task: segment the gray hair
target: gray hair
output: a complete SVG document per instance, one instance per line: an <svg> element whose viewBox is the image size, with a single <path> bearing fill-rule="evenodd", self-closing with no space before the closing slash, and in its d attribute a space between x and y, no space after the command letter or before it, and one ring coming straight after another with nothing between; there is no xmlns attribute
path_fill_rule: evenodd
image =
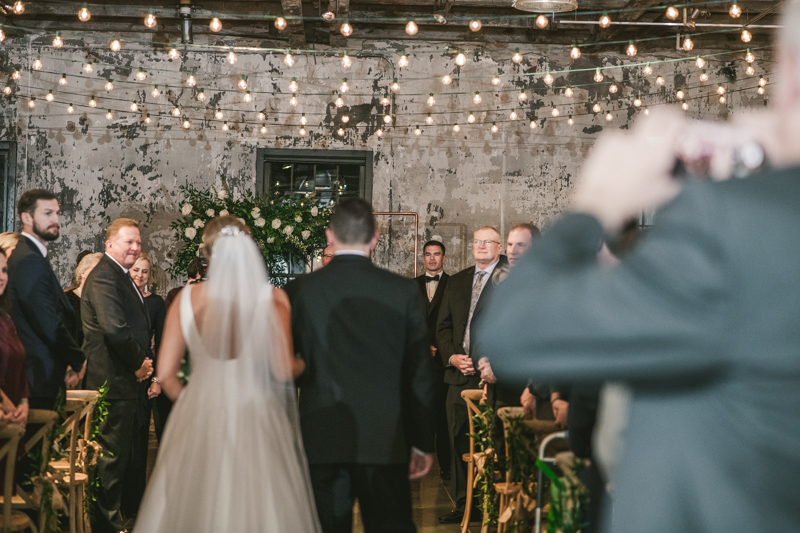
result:
<svg viewBox="0 0 800 533"><path fill-rule="evenodd" d="M80 286L82 275L88 270L94 268L102 257L103 253L98 252L89 254L82 258L76 267L73 280L73 287L76 288Z"/></svg>

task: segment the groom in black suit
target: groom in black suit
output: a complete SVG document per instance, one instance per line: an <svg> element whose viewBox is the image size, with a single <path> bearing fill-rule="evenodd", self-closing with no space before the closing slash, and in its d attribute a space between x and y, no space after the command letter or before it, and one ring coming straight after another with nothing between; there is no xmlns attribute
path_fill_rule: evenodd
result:
<svg viewBox="0 0 800 533"><path fill-rule="evenodd" d="M120 512L123 479L129 462L135 415L139 390L138 383L152 374L152 361L150 357L150 331L149 316L142 296L128 272L137 259L141 250L141 243L138 223L134 220L122 218L114 221L106 232L106 252L86 279L81 300L81 313L85 338L84 349L88 359L87 388L98 389L107 383L108 416L100 429L100 441L106 453L98 459L98 472L103 488L97 496L95 531L99 533L119 532L124 529L124 522Z"/></svg>
<svg viewBox="0 0 800 533"><path fill-rule="evenodd" d="M432 466L434 445L434 372L422 303L414 282L373 266L368 256L378 241L371 206L360 199L347 199L336 206L325 234L335 255L326 267L296 279L286 287L292 306L292 324L295 349L304 360L307 368L299 380L301 427L317 509L324 533L351 533L353 500L358 499L366 532L414 532L409 481L425 475Z"/></svg>
<svg viewBox="0 0 800 533"><path fill-rule="evenodd" d="M425 273L415 278L417 282L424 302L427 321L429 342L436 372L435 401L436 433L436 451L440 469L440 476L444 479L450 479L450 466L451 458L449 432L445 405L448 387L444 380L444 366L438 356L436 336L436 326L442 298L449 276L443 269L446 258L445 245L439 241L432 240L425 243L423 247L423 260Z"/></svg>
<svg viewBox="0 0 800 533"><path fill-rule="evenodd" d="M18 210L22 226L22 235L8 262L9 277L8 292L12 303L11 316L26 352L26 367L30 388L30 408L52 410L59 392L66 384L74 389L83 376L86 358L71 334L78 326L75 314L47 260L47 245L59 237L59 221L60 211L57 199L51 192L39 189L25 191L18 203Z"/></svg>

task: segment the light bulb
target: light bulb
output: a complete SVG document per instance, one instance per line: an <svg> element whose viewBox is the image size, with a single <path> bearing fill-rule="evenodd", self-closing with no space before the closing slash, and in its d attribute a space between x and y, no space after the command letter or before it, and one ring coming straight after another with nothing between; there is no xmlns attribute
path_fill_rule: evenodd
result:
<svg viewBox="0 0 800 533"><path fill-rule="evenodd" d="M376 132L376 136L380 138L383 136L383 130L379 128Z"/></svg>
<svg viewBox="0 0 800 533"><path fill-rule="evenodd" d="M595 73L593 77L594 81L598 83L602 82L604 78L604 76L601 71L600 68L597 68Z"/></svg>
<svg viewBox="0 0 800 533"><path fill-rule="evenodd" d="M685 94L683 90L680 90L676 91L676 98L680 100L681 100L684 98Z"/></svg>
<svg viewBox="0 0 800 533"><path fill-rule="evenodd" d="M599 103L595 102L593 105L592 109L594 113L598 113L601 111L601 107Z"/></svg>
<svg viewBox="0 0 800 533"><path fill-rule="evenodd" d="M414 133L416 136L420 136L422 132L422 131L418 125L417 125L414 131Z"/></svg>
<svg viewBox="0 0 800 533"><path fill-rule="evenodd" d="M729 10L729 15L733 18L738 18L741 16L742 12L741 8L737 5L736 1L734 0Z"/></svg>
<svg viewBox="0 0 800 533"><path fill-rule="evenodd" d="M299 131L300 136L305 136L306 134L307 133L305 128L303 127L301 127Z"/></svg>
<svg viewBox="0 0 800 533"><path fill-rule="evenodd" d="M705 66L705 61L702 57L698 56L697 55L696 61L696 65L698 69L703 69Z"/></svg>
<svg viewBox="0 0 800 533"><path fill-rule="evenodd" d="M759 86L761 87L765 87L767 83L763 76L760 76L758 83Z"/></svg>
<svg viewBox="0 0 800 533"><path fill-rule="evenodd" d="M432 113L428 113L427 117L426 118L426 123L430 125L433 124L433 118L431 114Z"/></svg>
<svg viewBox="0 0 800 533"><path fill-rule="evenodd" d="M135 112L138 111L138 106L137 102L132 102L130 106L130 110L131 112Z"/></svg>
<svg viewBox="0 0 800 533"><path fill-rule="evenodd" d="M349 84L347 83L347 79L345 78L339 88L339 92L342 93L346 93L349 89Z"/></svg>
<svg viewBox="0 0 800 533"><path fill-rule="evenodd" d="M536 129L537 127L537 123L534 121L530 121L529 125L530 129Z"/></svg>
<svg viewBox="0 0 800 533"><path fill-rule="evenodd" d="M154 98L157 98L160 94L160 92L156 84L151 92L151 96Z"/></svg>
<svg viewBox="0 0 800 533"><path fill-rule="evenodd" d="M333 7L329 5L327 10L321 15L324 20L329 21L333 20L335 17L335 13L329 8Z"/></svg>
<svg viewBox="0 0 800 533"><path fill-rule="evenodd" d="M647 115L649 115L649 108L645 108L644 110L644 114Z"/></svg>
<svg viewBox="0 0 800 533"><path fill-rule="evenodd" d="M104 86L105 90L109 92L113 90L113 84L112 80L108 80Z"/></svg>
<svg viewBox="0 0 800 533"><path fill-rule="evenodd" d="M146 124L150 124L151 122L151 117L149 113L145 115L144 121Z"/></svg>
<svg viewBox="0 0 800 533"><path fill-rule="evenodd" d="M752 63L755 61L755 57L753 53L748 49L745 58L746 62L751 63Z"/></svg>
<svg viewBox="0 0 800 533"><path fill-rule="evenodd" d="M93 66L91 62L87 62L84 66L83 68L84 72L88 73L92 73L93 71Z"/></svg>
<svg viewBox="0 0 800 533"><path fill-rule="evenodd" d="M646 75L651 75L653 71L652 70L649 63L647 63L644 68L642 72Z"/></svg>
<svg viewBox="0 0 800 533"><path fill-rule="evenodd" d="M400 68L404 68L408 67L409 63L408 57L404 54L402 54L399 59L398 61L398 65Z"/></svg>
<svg viewBox="0 0 800 533"><path fill-rule="evenodd" d="M699 78L701 82L705 82L709 79L708 75L705 70L703 70L700 75Z"/></svg>
<svg viewBox="0 0 800 533"><path fill-rule="evenodd" d="M634 107L640 107L642 104L642 100L638 97L634 99L633 103Z"/></svg>
<svg viewBox="0 0 800 533"><path fill-rule="evenodd" d="M191 73L187 78L186 82L187 86L192 87L196 86L197 82L195 76Z"/></svg>
<svg viewBox="0 0 800 533"><path fill-rule="evenodd" d="M570 57L575 60L579 59L581 57L581 53L580 49L576 46L573 46L570 51Z"/></svg>
<svg viewBox="0 0 800 533"><path fill-rule="evenodd" d="M688 111L689 107L689 104L687 102L683 102L681 106L684 111Z"/></svg>
<svg viewBox="0 0 800 533"><path fill-rule="evenodd" d="M757 92L760 95L764 95L765 93L765 88L763 87L758 87Z"/></svg>
<svg viewBox="0 0 800 533"><path fill-rule="evenodd" d="M526 92L522 91L518 94L518 100L521 101L525 101L527 98Z"/></svg>
<svg viewBox="0 0 800 533"><path fill-rule="evenodd" d="M431 107L435 105L435 101L433 93L430 93L428 98L427 101L427 105Z"/></svg>
<svg viewBox="0 0 800 533"><path fill-rule="evenodd" d="M301 125L306 125L307 123L307 119L305 115L306 114L302 114L300 121Z"/></svg>
<svg viewBox="0 0 800 533"><path fill-rule="evenodd" d="M385 114L383 118L384 123L389 124L391 124L392 120L392 116L388 114Z"/></svg>
<svg viewBox="0 0 800 533"><path fill-rule="evenodd" d="M264 125L263 124L260 128L260 133L262 134L266 134L268 130L268 128Z"/></svg>
<svg viewBox="0 0 800 533"><path fill-rule="evenodd" d="M222 111L223 110L217 109L215 112L215 119L219 120L223 119L224 115Z"/></svg>
<svg viewBox="0 0 800 533"><path fill-rule="evenodd" d="M287 27L287 22L284 17L277 17L275 20L274 24L275 28L281 31Z"/></svg>
<svg viewBox="0 0 800 533"><path fill-rule="evenodd" d="M157 23L155 15L154 15L151 10L146 16L144 20L144 23L147 28L151 28L155 27Z"/></svg>
<svg viewBox="0 0 800 533"><path fill-rule="evenodd" d="M678 18L679 14L679 10L673 6L669 6L666 11L666 17L671 20L675 20Z"/></svg>
<svg viewBox="0 0 800 533"><path fill-rule="evenodd" d="M717 92L717 93L721 95L725 94L725 89L722 85L718 85Z"/></svg>
<svg viewBox="0 0 800 533"><path fill-rule="evenodd" d="M292 54L288 52L287 52L284 57L283 61L286 66L291 67L295 64L295 60Z"/></svg>
<svg viewBox="0 0 800 533"><path fill-rule="evenodd" d="M183 129L187 130L190 129L191 125L190 121L188 119L184 119L182 125Z"/></svg>
<svg viewBox="0 0 800 533"><path fill-rule="evenodd" d="M66 74L62 74L62 76L59 80L58 84L61 86L65 86L68 84L68 80L67 79Z"/></svg>
<svg viewBox="0 0 800 533"><path fill-rule="evenodd" d="M512 111L509 116L509 119L513 121L513 120L517 120L518 116L516 112L512 110Z"/></svg>
<svg viewBox="0 0 800 533"><path fill-rule="evenodd" d="M384 94L384 95L381 100L381 104L384 106L388 106L390 104L390 100L388 94Z"/></svg>
<svg viewBox="0 0 800 533"><path fill-rule="evenodd" d="M496 86L501 84L501 78L497 76L494 76L492 79L492 84Z"/></svg>
<svg viewBox="0 0 800 533"><path fill-rule="evenodd" d="M557 107L554 106L551 111L551 115L554 117L558 117L560 114L560 113Z"/></svg>
<svg viewBox="0 0 800 533"><path fill-rule="evenodd" d="M292 107L296 107L298 104L297 94L292 94L292 95L290 99L290 104Z"/></svg>
<svg viewBox="0 0 800 533"><path fill-rule="evenodd" d="M418 25L412 20L407 23L405 27L405 31L408 35L412 36L416 34L418 31Z"/></svg>
<svg viewBox="0 0 800 533"><path fill-rule="evenodd" d="M480 104L482 100L481 96L479 92L476 92L474 96L473 97L473 103L476 104Z"/></svg>
<svg viewBox="0 0 800 533"><path fill-rule="evenodd" d="M349 115L343 115L341 118L342 122L346 124L347 122L348 124L350 119Z"/></svg>
<svg viewBox="0 0 800 533"><path fill-rule="evenodd" d="M500 130L499 129L495 122L493 122L491 127L491 131L492 133L496 133Z"/></svg>
<svg viewBox="0 0 800 533"><path fill-rule="evenodd" d="M25 10L25 7L22 1L17 0L13 5L13 10L14 14L19 15L23 14Z"/></svg>
<svg viewBox="0 0 800 533"><path fill-rule="evenodd" d="M637 48L633 42L631 40L628 45L626 49L626 54L631 57L632 57L636 56L638 52Z"/></svg>
<svg viewBox="0 0 800 533"><path fill-rule="evenodd" d="M97 106L97 102L94 96L92 96L89 101L89 106L93 108L94 108Z"/></svg>
<svg viewBox="0 0 800 533"><path fill-rule="evenodd" d="M755 73L755 71L752 65L753 64L751 64L747 66L746 71L745 71L748 76L753 76Z"/></svg>
<svg viewBox="0 0 800 533"><path fill-rule="evenodd" d="M217 32L221 31L222 27L222 24L219 18L215 16L211 20L209 25L209 29L213 32Z"/></svg>
<svg viewBox="0 0 800 533"><path fill-rule="evenodd" d="M53 40L52 44L54 48L61 48L64 44L63 40L58 33L57 33Z"/></svg>
<svg viewBox="0 0 800 533"><path fill-rule="evenodd" d="M205 100L205 94L203 89L200 89L198 92L196 97L198 101L202 101L201 102Z"/></svg>
<svg viewBox="0 0 800 533"><path fill-rule="evenodd" d="M114 52L119 52L121 49L121 42L116 39L111 41L110 46L110 50Z"/></svg>
<svg viewBox="0 0 800 533"><path fill-rule="evenodd" d="M238 59L233 49L231 49L227 55L226 59L228 63L232 65L236 63Z"/></svg>
<svg viewBox="0 0 800 533"><path fill-rule="evenodd" d="M11 76L13 80L20 80L21 76L20 71L16 70L12 73L12 76Z"/></svg>
<svg viewBox="0 0 800 533"><path fill-rule="evenodd" d="M690 51L694 48L694 44L692 40L692 39L687 36L683 41L682 45L682 49L685 51Z"/></svg>
<svg viewBox="0 0 800 533"><path fill-rule="evenodd" d="M174 108L172 112L173 116L178 117L181 115L181 110L178 106L174 107Z"/></svg>
<svg viewBox="0 0 800 533"><path fill-rule="evenodd" d="M752 39L752 35L748 30L744 29L741 34L741 40L746 43L749 43Z"/></svg>
<svg viewBox="0 0 800 533"><path fill-rule="evenodd" d="M248 85L246 79L243 75L238 82L237 85L240 90L246 90ZM294 92L296 91L291 91Z"/></svg>
<svg viewBox="0 0 800 533"><path fill-rule="evenodd" d="M342 57L342 64L343 68L348 68L352 66L352 61L349 55L345 52Z"/></svg>
<svg viewBox="0 0 800 533"><path fill-rule="evenodd" d="M442 83L446 85L448 85L452 82L452 78L448 75L444 75L442 78Z"/></svg>
<svg viewBox="0 0 800 533"><path fill-rule="evenodd" d="M566 97L572 97L574 93L572 88L571 87L567 87L564 93Z"/></svg>
<svg viewBox="0 0 800 533"><path fill-rule="evenodd" d="M615 84L611 84L609 87L609 92L613 94L617 92L618 90L618 86Z"/></svg>
<svg viewBox="0 0 800 533"><path fill-rule="evenodd" d="M567 124L571 126L574 125L574 121L571 115L570 115L567 121Z"/></svg>
<svg viewBox="0 0 800 533"><path fill-rule="evenodd" d="M394 92L398 92L400 89L400 85L397 80L396 77L390 87L390 89Z"/></svg>
<svg viewBox="0 0 800 533"><path fill-rule="evenodd" d="M725 104L726 100L725 96L723 95L722 94L719 98L719 103L721 104Z"/></svg>
<svg viewBox="0 0 800 533"><path fill-rule="evenodd" d="M293 77L290 82L289 84L289 88L290 92L295 93L298 91L299 87L298 82L297 84L296 78Z"/></svg>
<svg viewBox="0 0 800 533"><path fill-rule="evenodd" d="M476 119L473 113L470 113L467 120L470 124L474 123Z"/></svg>
<svg viewBox="0 0 800 533"><path fill-rule="evenodd" d="M543 80L546 85L550 86L553 84L554 80L551 74L549 72L544 76Z"/></svg>
<svg viewBox="0 0 800 533"><path fill-rule="evenodd" d="M42 69L43 65L42 66L42 61L37 57L38 58L34 60L32 66L33 69L38 71Z"/></svg>
<svg viewBox="0 0 800 533"><path fill-rule="evenodd" d="M141 67L137 72L136 76L137 80L142 81L144 81L146 78L146 73Z"/></svg>
<svg viewBox="0 0 800 533"><path fill-rule="evenodd" d="M351 35L353 33L353 29L352 27L346 19L343 24L342 24L340 28L340 32L343 36L347 37Z"/></svg>
<svg viewBox="0 0 800 533"><path fill-rule="evenodd" d="M606 121L612 121L613 119L613 115L609 112L608 112L605 117Z"/></svg>
<svg viewBox="0 0 800 533"><path fill-rule="evenodd" d="M79 11L78 16L79 20L83 22L86 22L91 19L91 14L87 6L84 5Z"/></svg>
<svg viewBox="0 0 800 533"><path fill-rule="evenodd" d="M345 134L345 130L341 127L337 129L337 133L339 136L343 136Z"/></svg>
<svg viewBox="0 0 800 533"><path fill-rule="evenodd" d="M229 129L229 127L227 121L225 121L222 126L222 130L224 131L228 131Z"/></svg>
<svg viewBox="0 0 800 533"><path fill-rule="evenodd" d="M265 120L266 116L264 111L260 111L257 116L258 118L258 120L263 121Z"/></svg>
<svg viewBox="0 0 800 533"><path fill-rule="evenodd" d="M54 96L50 90L46 96L46 100L49 102L51 102L54 100Z"/></svg>
<svg viewBox="0 0 800 533"><path fill-rule="evenodd" d="M514 63L518 64L522 61L523 57L520 53L518 48L517 48L511 58Z"/></svg>
<svg viewBox="0 0 800 533"><path fill-rule="evenodd" d="M5 33L1 28L0 31L0 42L4 41L6 36L5 37Z"/></svg>
<svg viewBox="0 0 800 533"><path fill-rule="evenodd" d="M108 120L112 120L113 119L113 115L111 111L112 110L108 110L106 115L106 119Z"/></svg>
<svg viewBox="0 0 800 533"><path fill-rule="evenodd" d="M604 14L600 17L599 22L599 26L602 28L607 28L611 25L611 21L610 17L606 14Z"/></svg>
<svg viewBox="0 0 800 533"><path fill-rule="evenodd" d="M455 59L455 63L459 66L464 66L466 63L466 57L463 53L459 52L456 56Z"/></svg>
<svg viewBox="0 0 800 533"><path fill-rule="evenodd" d="M459 132L460 130L460 126L456 123L455 125L454 123L453 130L455 132Z"/></svg>
<svg viewBox="0 0 800 533"><path fill-rule="evenodd" d="M343 107L344 103L343 99L342 99L341 95L338 95L334 103L337 108L339 108Z"/></svg>
<svg viewBox="0 0 800 533"><path fill-rule="evenodd" d="M252 101L252 96L250 92L251 91L247 91L244 96L244 102L249 103Z"/></svg>
<svg viewBox="0 0 800 533"><path fill-rule="evenodd" d="M482 23L480 20L474 19L469 22L469 28L471 31L476 32L480 31L482 27Z"/></svg>
<svg viewBox="0 0 800 533"><path fill-rule="evenodd" d="M536 26L540 29L546 29L549 24L549 18L542 14L539 14L535 20L535 22Z"/></svg>
<svg viewBox="0 0 800 533"><path fill-rule="evenodd" d="M4 94L9 95L11 95L12 91L11 87L7 85L6 85L3 90Z"/></svg>
<svg viewBox="0 0 800 533"><path fill-rule="evenodd" d="M665 81L663 77L662 76L658 76L656 79L656 81L657 85L662 86L664 85Z"/></svg>
<svg viewBox="0 0 800 533"><path fill-rule="evenodd" d="M179 58L179 53L177 49L173 47L174 48L171 48L168 54L168 55L171 60L175 60Z"/></svg>

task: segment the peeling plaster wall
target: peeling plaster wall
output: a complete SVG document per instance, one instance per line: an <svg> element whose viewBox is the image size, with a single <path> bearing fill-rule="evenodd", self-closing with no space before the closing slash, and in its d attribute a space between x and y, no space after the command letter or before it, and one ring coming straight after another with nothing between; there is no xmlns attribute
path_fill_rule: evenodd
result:
<svg viewBox="0 0 800 533"><path fill-rule="evenodd" d="M620 67L603 72L621 86L618 94L608 95L608 85L593 83L594 68L633 62L629 57L612 54L586 55L572 63L564 47L520 46L527 59L518 67L508 60L513 51L503 46L471 53L467 65L457 68L451 52L439 43L418 42L412 50L397 43L351 42L364 53L351 52L355 65L345 73L336 57L300 56L291 70L282 63L282 53L240 52L235 66L225 63L225 53L184 52L180 61L167 60L166 50L139 44L111 54L104 35L91 44L65 35L66 48L55 52L47 45L51 36L32 40L7 40L0 54L0 69L24 71L12 98L2 98L1 139L18 141L17 196L33 186L51 189L60 197L63 216L62 237L52 247L52 263L63 283L69 281L77 254L84 249L101 250L105 229L112 220L123 215L142 222L143 248L165 269L176 251L169 225L177 216L181 185L219 186L224 174L235 192L255 188L256 148L370 149L375 153L372 198L376 211L412 211L420 214L419 245L429 238L440 238L448 247L448 270L453 272L472 264L469 242L475 228L489 223L506 232L513 223L527 221L544 227L566 208L571 184L597 135L603 128L627 128L635 113L628 103L635 95L658 91L661 96L647 98L644 103L675 102L674 89L700 86L693 61L657 64L650 80L634 81L641 68ZM702 88L689 90L692 117L724 120L733 109L765 105L765 98L755 94L756 81L770 59L759 57L756 78L746 78L741 54L721 56L706 67L712 79ZM413 218L383 217L378 221L383 235L375 262L408 276L413 273ZM176 105L206 109L183 109L193 122L191 131L181 130L180 120L166 115L147 127L127 108L135 100L151 114L168 113ZM395 76L402 82L400 97L393 97L394 124L380 140L373 134L382 123L380 99ZM574 99L555 93L542 82L544 72L585 69L555 77L555 86L575 86ZM233 89L241 74L246 74L256 102L245 105L241 95L222 91ZM424 103L430 92L436 93L435 124L461 124L459 134L449 126L426 127L424 117L431 109ZM728 106L719 105L714 89L720 81L729 88L748 87L748 91L728 94ZM351 81L344 108L335 108L336 87L346 75ZM225 133L212 118L214 106L222 106L234 130ZM294 76L300 82L300 107L290 108L288 82ZM596 100L615 115L612 123L592 114L590 105ZM489 82L494 73L520 75L504 82L499 93ZM255 113L267 109L268 135L259 134ZM636 57L639 63L686 56L668 50L659 56ZM40 73L23 70L40 53L46 67ZM411 61L409 68L400 70L393 65L404 48ZM308 136L297 135L300 113L309 116ZM94 75L85 75L80 69L87 56L98 65ZM343 138L335 133L345 112L352 117ZM196 73L199 85L191 90L183 83L190 71ZM137 84L134 75L140 66L148 70L147 81ZM527 88L530 99L521 106L516 98L519 88ZM456 80L448 87L435 78L448 73ZM115 90L107 96L104 78L114 78ZM63 71L71 82L64 89L56 84ZM202 105L194 97L202 86L208 99ZM475 109L477 124L467 124L467 111ZM515 107L521 119L511 123L507 113ZM157 84L163 95L154 100L148 93ZM48 104L43 97L53 88L57 101ZM651 82L660 73L667 81L662 88ZM100 105L94 110L85 105L94 94ZM36 109L29 110L26 95L36 96ZM76 114L66 114L67 103L79 104ZM483 103L472 104L474 91L481 91ZM105 109L115 109L113 122L105 120ZM549 116L553 104L559 106L561 117ZM501 129L495 135L488 130L494 120ZM575 115L576 125L566 125L567 114ZM422 136L412 134L417 123L425 130ZM539 127L532 131L527 124L536 117ZM226 45L269 45L228 41Z"/></svg>

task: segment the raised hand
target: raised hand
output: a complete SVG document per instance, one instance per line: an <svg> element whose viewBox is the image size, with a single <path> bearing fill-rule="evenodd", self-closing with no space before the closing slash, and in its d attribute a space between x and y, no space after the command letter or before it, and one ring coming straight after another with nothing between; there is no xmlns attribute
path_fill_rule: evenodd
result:
<svg viewBox="0 0 800 533"><path fill-rule="evenodd" d="M138 381L142 381L146 379L152 375L153 371L153 366L151 358L145 358L143 363L139 370L137 370L135 374Z"/></svg>

